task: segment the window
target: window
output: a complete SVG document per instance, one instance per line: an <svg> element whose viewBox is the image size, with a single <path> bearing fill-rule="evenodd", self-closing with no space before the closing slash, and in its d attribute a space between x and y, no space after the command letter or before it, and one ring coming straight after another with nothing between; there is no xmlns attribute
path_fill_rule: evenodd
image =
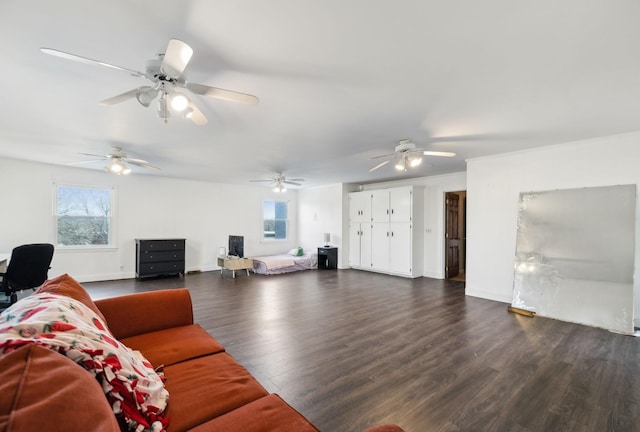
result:
<svg viewBox="0 0 640 432"><path fill-rule="evenodd" d="M287 238L288 224L287 216L288 212L287 206L287 202L283 201L263 201L263 239L269 239L282 240Z"/></svg>
<svg viewBox="0 0 640 432"><path fill-rule="evenodd" d="M56 242L58 246L79 247L106 247L112 245L112 222L114 195L114 189L82 187L59 185L55 185Z"/></svg>

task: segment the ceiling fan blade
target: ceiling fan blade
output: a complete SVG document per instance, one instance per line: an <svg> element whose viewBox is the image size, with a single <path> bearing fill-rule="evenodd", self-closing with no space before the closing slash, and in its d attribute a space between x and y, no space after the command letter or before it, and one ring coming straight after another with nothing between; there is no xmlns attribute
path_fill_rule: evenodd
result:
<svg viewBox="0 0 640 432"><path fill-rule="evenodd" d="M149 164L144 161L133 159L123 159L124 161L133 165L148 169L157 170L157 171L161 170L160 168Z"/></svg>
<svg viewBox="0 0 640 432"><path fill-rule="evenodd" d="M66 165L77 165L89 163L98 162L102 162L106 159L102 158L100 159L86 160L82 161L72 162L67 162Z"/></svg>
<svg viewBox="0 0 640 432"><path fill-rule="evenodd" d="M369 170L369 172L371 172L385 165L390 162L390 160L386 160L379 164Z"/></svg>
<svg viewBox="0 0 640 432"><path fill-rule="evenodd" d="M456 156L456 153L452 152L448 152L430 151L424 151L423 153L424 155L433 156L448 157L452 157Z"/></svg>
<svg viewBox="0 0 640 432"><path fill-rule="evenodd" d="M125 101L132 98L136 97L138 90L137 88L126 92L103 100L99 102L100 105L107 106L114 105Z"/></svg>
<svg viewBox="0 0 640 432"><path fill-rule="evenodd" d="M124 71L136 76L144 77L145 75L141 72L127 68L119 66L77 55L51 48L43 47L39 49L44 53L54 56L69 60L75 61L83 63L88 64L98 65L114 69Z"/></svg>
<svg viewBox="0 0 640 432"><path fill-rule="evenodd" d="M305 179L301 178L291 178L286 180L289 180L287 181L300 182L305 181Z"/></svg>
<svg viewBox="0 0 640 432"><path fill-rule="evenodd" d="M192 92L197 94L214 98L224 100L247 104L254 105L259 103L259 100L256 96L225 89L217 88L201 84L193 83L187 83L185 87Z"/></svg>
<svg viewBox="0 0 640 432"><path fill-rule="evenodd" d="M371 159L377 159L385 157L390 157L395 155L397 153L390 153L392 154L388 154L377 156L371 157Z"/></svg>
<svg viewBox="0 0 640 432"><path fill-rule="evenodd" d="M204 125L208 123L208 120L204 115L197 107L195 104L191 103L190 102L189 107L191 111L188 115L187 113L187 118L189 118L197 125Z"/></svg>
<svg viewBox="0 0 640 432"><path fill-rule="evenodd" d="M165 52L161 66L161 71L172 78L180 78L190 60L193 53L193 49L189 45L182 41L177 39L171 39Z"/></svg>
<svg viewBox="0 0 640 432"><path fill-rule="evenodd" d="M147 164L149 163L145 160L133 158L123 157L121 159L125 162L135 164Z"/></svg>
<svg viewBox="0 0 640 432"><path fill-rule="evenodd" d="M102 155L86 153L79 153L77 154L88 156L97 157L103 159L101 160L107 159L111 157L111 155Z"/></svg>
<svg viewBox="0 0 640 432"><path fill-rule="evenodd" d="M301 184L299 183L288 180L282 180L281 183L283 183L291 185L301 186Z"/></svg>
<svg viewBox="0 0 640 432"><path fill-rule="evenodd" d="M266 180L262 180L255 179L251 180L248 181L252 182L274 182L274 180L272 179Z"/></svg>

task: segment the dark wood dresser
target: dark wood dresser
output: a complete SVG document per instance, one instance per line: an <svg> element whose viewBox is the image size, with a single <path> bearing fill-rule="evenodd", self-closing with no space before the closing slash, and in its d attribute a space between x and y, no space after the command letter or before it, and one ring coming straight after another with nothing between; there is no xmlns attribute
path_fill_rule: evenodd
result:
<svg viewBox="0 0 640 432"><path fill-rule="evenodd" d="M149 277L165 275L176 275L185 273L185 239L136 239L136 278L140 279Z"/></svg>

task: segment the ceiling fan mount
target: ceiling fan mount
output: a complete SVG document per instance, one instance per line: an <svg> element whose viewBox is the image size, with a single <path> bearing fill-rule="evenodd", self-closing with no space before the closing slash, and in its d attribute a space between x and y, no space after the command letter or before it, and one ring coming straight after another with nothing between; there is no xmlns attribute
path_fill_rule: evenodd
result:
<svg viewBox="0 0 640 432"><path fill-rule="evenodd" d="M193 54L193 49L186 43L177 39L171 39L164 53L158 54L156 58L147 61L144 72L138 71L51 48L40 48L43 53L69 60L106 67L127 72L134 76L148 79L153 84L138 87L121 94L99 101L100 105L114 105L135 98L143 107L147 107L158 97L158 116L167 123L172 111L181 113L198 125L204 125L209 121L186 93L177 91L177 89L184 89L188 92L199 95L230 101L248 104L257 104L260 100L255 96L240 92L213 87L202 84L187 82L184 72Z"/></svg>
<svg viewBox="0 0 640 432"><path fill-rule="evenodd" d="M395 161L395 166L396 170L406 172L409 168L413 168L418 166L422 163L423 155L429 156L452 157L456 155L454 152L425 151L423 148L417 148L414 142L408 139L402 139L395 147L393 153L378 156L371 158L374 159L386 158L388 159L370 169L369 172L374 171L390 162Z"/></svg>

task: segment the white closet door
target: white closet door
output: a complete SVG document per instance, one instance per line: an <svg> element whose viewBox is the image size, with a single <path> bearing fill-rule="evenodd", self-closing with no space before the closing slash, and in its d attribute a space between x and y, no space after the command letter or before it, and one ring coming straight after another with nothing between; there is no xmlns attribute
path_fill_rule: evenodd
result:
<svg viewBox="0 0 640 432"><path fill-rule="evenodd" d="M389 190L375 190L371 192L371 216L373 222L389 222Z"/></svg>
<svg viewBox="0 0 640 432"><path fill-rule="evenodd" d="M367 192L355 192L349 194L349 206L350 222L371 222L371 192L365 191Z"/></svg>
<svg viewBox="0 0 640 432"><path fill-rule="evenodd" d="M364 269L370 269L372 260L372 234L371 223L361 224L360 249L360 257L361 267Z"/></svg>
<svg viewBox="0 0 640 432"><path fill-rule="evenodd" d="M411 274L412 270L412 231L411 224L407 222L403 223L391 223L390 226L389 249L389 271L393 273Z"/></svg>
<svg viewBox="0 0 640 432"><path fill-rule="evenodd" d="M349 228L349 266L358 268L361 267L361 224L357 223L350 223Z"/></svg>
<svg viewBox="0 0 640 432"><path fill-rule="evenodd" d="M388 223L374 223L372 226L372 232L371 237L372 241L371 254L371 269L379 271L387 271L389 266L389 237L390 235Z"/></svg>
<svg viewBox="0 0 640 432"><path fill-rule="evenodd" d="M390 189L390 201L389 205L390 209L390 222L411 222L412 198L412 188L398 188L396 189Z"/></svg>

